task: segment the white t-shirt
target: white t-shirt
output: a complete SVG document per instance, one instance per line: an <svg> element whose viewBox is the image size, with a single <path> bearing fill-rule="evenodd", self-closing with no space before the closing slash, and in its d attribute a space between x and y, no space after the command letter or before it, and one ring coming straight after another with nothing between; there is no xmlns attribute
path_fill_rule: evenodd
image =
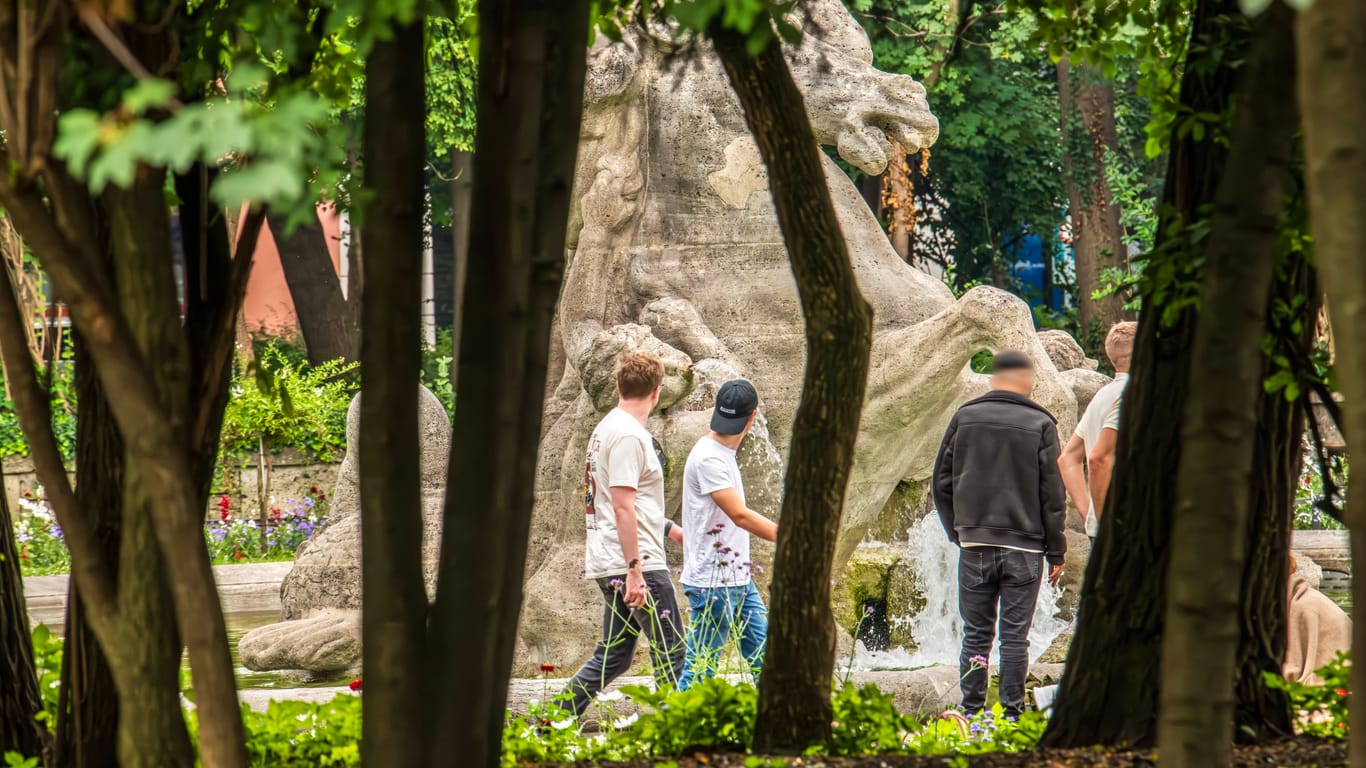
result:
<svg viewBox="0 0 1366 768"><path fill-rule="evenodd" d="M598 425L590 437L586 456L583 491L586 528L585 576L590 579L625 575L628 566L621 549L610 490L615 487L634 488L637 492L638 548L642 571L668 570L663 545L665 516L663 468L654 450L651 436L635 417L618 408L610 412Z"/></svg>
<svg viewBox="0 0 1366 768"><path fill-rule="evenodd" d="M1100 389L1089 403L1075 430L1075 434L1082 438L1088 456L1100 438L1104 429L1118 429L1122 396L1128 381L1128 373L1116 373L1115 379ZM1098 517L1094 514L1088 514L1086 518L1086 530L1088 535L1095 536L1098 529Z"/></svg>
<svg viewBox="0 0 1366 768"><path fill-rule="evenodd" d="M684 564L681 580L684 585L703 588L744 586L751 581L750 534L737 526L715 502L710 494L725 489L734 489L743 503L744 489L735 451L704 435L690 452L684 471L682 508L683 512Z"/></svg>

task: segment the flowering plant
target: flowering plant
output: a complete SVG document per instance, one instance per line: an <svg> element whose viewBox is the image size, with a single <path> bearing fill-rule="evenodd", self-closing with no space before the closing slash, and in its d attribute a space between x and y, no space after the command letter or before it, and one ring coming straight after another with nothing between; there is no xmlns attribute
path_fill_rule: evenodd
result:
<svg viewBox="0 0 1366 768"><path fill-rule="evenodd" d="M30 491L26 491L18 501L18 512L14 519L14 533L19 552L21 570L24 575L46 575L69 572L70 566L70 556L64 544L62 531L51 508L43 496L41 488Z"/></svg>
<svg viewBox="0 0 1366 768"><path fill-rule="evenodd" d="M239 517L233 513L229 496L220 497L218 520L212 520L205 525L206 541L211 558L216 563L268 560L291 560L299 546L310 539L327 514L328 507L326 494L314 486L300 499L291 498L278 505L271 499L270 512L264 525L254 517Z"/></svg>
<svg viewBox="0 0 1366 768"><path fill-rule="evenodd" d="M1350 699L1350 679L1351 661L1348 653L1342 651L1326 666L1316 671L1316 675L1323 681L1319 685L1309 685L1288 681L1277 674L1268 672L1264 675L1268 687L1286 692L1297 715L1296 729L1301 733L1320 738L1345 739L1349 731L1348 720L1348 710Z"/></svg>

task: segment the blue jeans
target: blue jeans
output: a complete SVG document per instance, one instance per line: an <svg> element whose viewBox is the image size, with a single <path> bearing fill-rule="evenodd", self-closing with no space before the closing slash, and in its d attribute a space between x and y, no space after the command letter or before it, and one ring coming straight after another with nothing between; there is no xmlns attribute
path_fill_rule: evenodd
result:
<svg viewBox="0 0 1366 768"><path fill-rule="evenodd" d="M738 633L741 654L749 665L757 682L762 664L768 625L767 610L753 581L744 586L707 588L683 586L691 610L683 672L679 680L678 690L687 690L698 678L714 676L724 647L733 632Z"/></svg>

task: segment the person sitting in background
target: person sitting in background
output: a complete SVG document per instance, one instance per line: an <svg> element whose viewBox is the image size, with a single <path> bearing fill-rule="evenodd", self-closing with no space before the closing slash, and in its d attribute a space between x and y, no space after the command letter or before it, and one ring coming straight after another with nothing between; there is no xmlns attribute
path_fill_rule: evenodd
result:
<svg viewBox="0 0 1366 768"><path fill-rule="evenodd" d="M1287 642L1286 652L1282 667L1282 675L1286 680L1311 685L1321 684L1322 680L1314 673L1334 660L1338 653L1349 650L1351 645L1352 626L1350 617L1328 597L1313 587L1299 569L1292 554L1289 559Z"/></svg>

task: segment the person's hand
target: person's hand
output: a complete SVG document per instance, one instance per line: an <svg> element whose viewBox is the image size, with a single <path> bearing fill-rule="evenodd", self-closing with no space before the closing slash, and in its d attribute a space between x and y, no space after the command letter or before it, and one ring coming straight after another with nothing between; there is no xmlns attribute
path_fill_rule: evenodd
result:
<svg viewBox="0 0 1366 768"><path fill-rule="evenodd" d="M1049 565L1048 580L1050 585L1056 587L1060 580L1063 574L1063 564L1059 563L1054 565Z"/></svg>
<svg viewBox="0 0 1366 768"><path fill-rule="evenodd" d="M648 592L642 573L638 568L631 568L626 575L624 601L631 608L637 610L645 606Z"/></svg>

